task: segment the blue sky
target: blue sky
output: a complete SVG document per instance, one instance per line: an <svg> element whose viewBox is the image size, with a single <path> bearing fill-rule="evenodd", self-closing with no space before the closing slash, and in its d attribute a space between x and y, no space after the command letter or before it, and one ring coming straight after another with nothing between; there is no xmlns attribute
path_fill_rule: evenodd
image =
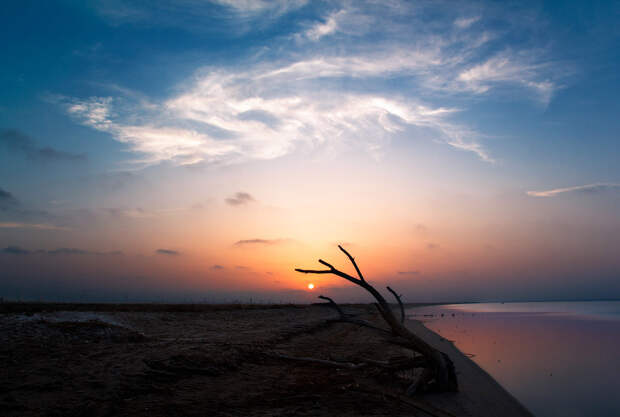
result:
<svg viewBox="0 0 620 417"><path fill-rule="evenodd" d="M420 201L437 201L445 219L460 216L471 199L480 229L483 215L496 224L530 221L532 229L526 240L540 240L540 224L550 222L550 234L561 240L565 224L583 224L584 244L591 248L619 243L603 231L619 229L620 164L618 87L620 6L615 2L469 2L427 1L345 2L199 0L146 2L117 0L113 1L3 2L0 42L4 58L0 71L0 200L0 246L52 251L58 248L78 248L89 253L151 254L174 243L185 253L194 241L171 237L184 214L162 227L162 242L152 241L162 216L198 207L212 207L196 217L235 222L226 201L240 191L252 196L242 206L285 207L287 223L230 237L230 241L262 238L261 232L283 241L317 242L319 236L298 237L295 230L313 225L298 226L295 213L309 209L301 192L341 185L340 194L325 204L335 209L357 188L390 206L408 207L411 225L419 224L415 207L428 206L418 217L428 219L434 208ZM599 297L619 268L611 256L600 254L602 281L590 288ZM200 248L217 264L219 255L233 262L234 255L218 253L223 238L212 238ZM104 232L126 223L136 230L135 242ZM540 273L557 284L560 271ZM520 290L523 297L535 297L535 287ZM562 245L554 241L547 249L555 254ZM469 224L463 218L453 233ZM359 186L358 177L375 186ZM358 220L372 225L370 214ZM2 262L15 262L7 251ZM247 212L247 222L259 214ZM370 240L356 243L371 248ZM333 181L328 174L347 178Z"/></svg>
<svg viewBox="0 0 620 417"><path fill-rule="evenodd" d="M604 160L615 143L617 105L614 98L618 57L616 20L618 12L614 3L513 5L474 3L456 8L448 2L345 3L331 2L237 3L191 2L155 2L147 7L139 2L75 2L19 3L5 5L3 43L7 64L3 66L2 122L5 126L28 132L40 142L85 152L96 149L95 163L106 158L104 164L123 160L116 147L76 138L98 133L78 129L78 124L89 126L85 113L68 110L70 104L99 105L114 113L114 123L128 124L126 118L145 118L141 123L174 126L199 119L185 114L165 115L154 107L170 105L175 100L189 99L208 74L224 73L237 79L229 81L227 95L240 88L259 88L257 78L279 71L260 86L277 96L276 86L305 94L314 89L413 100L431 110L443 109L453 115L411 123L415 125L431 124L443 134L445 143L470 151L487 160L509 160L512 154L540 163L526 151L530 146L553 152L572 164L587 165L573 153L563 157L561 147L579 150L585 145ZM178 151L154 157L154 161L169 160L180 164ZM590 172L596 168L584 166L584 174L593 177L610 173ZM196 159L209 160L209 155L194 155ZM273 148L274 156L287 151ZM212 81L224 85L223 78Z"/></svg>

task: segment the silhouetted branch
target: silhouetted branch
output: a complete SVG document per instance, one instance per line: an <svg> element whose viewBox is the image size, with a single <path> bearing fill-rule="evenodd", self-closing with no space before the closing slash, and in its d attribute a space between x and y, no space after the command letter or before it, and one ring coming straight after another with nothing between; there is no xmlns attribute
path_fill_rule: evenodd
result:
<svg viewBox="0 0 620 417"><path fill-rule="evenodd" d="M331 298L323 296L324 295L319 295L318 298L321 299L328 301L332 307L336 309L340 316L340 318L345 318L345 314L344 313L338 304L334 302Z"/></svg>
<svg viewBox="0 0 620 417"><path fill-rule="evenodd" d="M278 354L273 354L272 356L277 358L295 361L304 362L315 363L328 366L339 368L358 369L367 366L368 364L364 362L358 363L344 362L340 362L320 359L308 357L295 357L286 355Z"/></svg>
<svg viewBox="0 0 620 417"><path fill-rule="evenodd" d="M398 295L388 286L388 290L396 297L401 309L401 321L397 319L384 297L371 285L365 280L354 259L346 250L339 245L340 250L347 256L358 272L359 280L335 268L330 264L320 259L319 263L328 267L330 270L314 270L294 269L302 273L334 274L354 283L369 292L377 300L376 306L380 314L392 330L392 334L404 340L407 347L420 353L429 363L429 370L431 377L426 378L414 387L409 387L417 391L421 385L426 385L431 379L435 381L436 387L441 391L458 391L458 385L454 366L450 358L444 353L436 349L413 333L404 326L404 307ZM385 331L374 326L358 322L358 324ZM341 314L341 320L351 322L356 319L342 318Z"/></svg>
<svg viewBox="0 0 620 417"><path fill-rule="evenodd" d="M345 253L345 254L349 259L353 265L361 281L365 281L365 280L353 257L349 254L349 252L344 249L341 245L338 245L339 249L343 252Z"/></svg>
<svg viewBox="0 0 620 417"><path fill-rule="evenodd" d="M300 269L296 268L295 271L303 273L318 274L330 274L334 272L331 270L308 270Z"/></svg>
<svg viewBox="0 0 620 417"><path fill-rule="evenodd" d="M357 369L365 367L373 366L390 370L396 370L413 368L425 365L425 363L422 358L398 357L391 358L387 361L382 361L371 359L360 359L356 362L352 362L344 360L336 360L334 359L328 360L309 357L299 357L286 355L278 353L273 353L269 355L275 358L302 362L315 363L328 366L340 368Z"/></svg>
<svg viewBox="0 0 620 417"><path fill-rule="evenodd" d="M390 288L390 286L385 287L393 294L397 301L399 305L401 314L401 323L404 323L405 319L405 312L403 304L401 299L402 295L398 295L394 290Z"/></svg>
<svg viewBox="0 0 620 417"><path fill-rule="evenodd" d="M322 299L329 301L330 306L337 310L340 316L336 321L354 324L369 328L385 333L391 334L389 331L376 326L364 320L351 317L343 312L339 305L330 298L321 295L317 298Z"/></svg>

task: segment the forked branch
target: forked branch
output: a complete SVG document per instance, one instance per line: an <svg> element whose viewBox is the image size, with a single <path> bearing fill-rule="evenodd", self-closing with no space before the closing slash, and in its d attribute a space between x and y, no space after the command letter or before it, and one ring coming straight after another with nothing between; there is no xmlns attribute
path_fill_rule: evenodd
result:
<svg viewBox="0 0 620 417"><path fill-rule="evenodd" d="M407 347L421 354L429 363L428 371L420 384L410 387L410 391L418 391L421 385L427 385L431 380L435 381L436 388L441 391L457 391L458 387L455 369L453 363L446 354L436 349L420 338L404 326L405 313L401 298L395 291L388 287L389 291L394 295L400 307L401 315L400 322L395 316L385 298L371 285L366 281L354 259L340 244L339 249L345 254L353 265L359 278L354 277L335 268L330 264L320 259L320 263L329 269L323 270L294 269L298 272L309 274L332 274L345 279L365 289L375 298L378 311L391 329L393 335L397 336L404 341ZM385 331L360 320L349 318L338 309L342 321L346 321ZM327 300L336 305L332 300L326 297L319 297Z"/></svg>
<svg viewBox="0 0 620 417"><path fill-rule="evenodd" d="M344 252L347 257L348 257L350 261L353 265L361 281L365 281L365 280L354 258L350 255L348 251L347 251L340 245L338 245L339 249L343 252Z"/></svg>

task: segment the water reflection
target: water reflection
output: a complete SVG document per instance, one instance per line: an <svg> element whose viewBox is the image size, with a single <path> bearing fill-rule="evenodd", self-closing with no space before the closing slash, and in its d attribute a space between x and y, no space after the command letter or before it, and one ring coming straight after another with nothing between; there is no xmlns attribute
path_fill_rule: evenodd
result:
<svg viewBox="0 0 620 417"><path fill-rule="evenodd" d="M620 416L620 400L616 383L620 369L620 302L573 302L569 303L536 303L472 304L439 306L411 309L408 314L424 321L427 326L455 343L462 352L472 355L473 360L490 374L537 416Z"/></svg>

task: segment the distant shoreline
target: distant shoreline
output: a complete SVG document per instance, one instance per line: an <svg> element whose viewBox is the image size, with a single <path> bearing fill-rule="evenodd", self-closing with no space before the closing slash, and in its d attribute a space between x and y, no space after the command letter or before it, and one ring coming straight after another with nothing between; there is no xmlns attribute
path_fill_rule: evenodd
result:
<svg viewBox="0 0 620 417"><path fill-rule="evenodd" d="M64 311L75 311L84 312L88 311L105 312L203 312L216 311L297 308L304 308L310 306L323 305L327 303L311 303L307 304L295 303L196 303L144 302L135 303L131 302L62 302L2 300L0 304L0 313L30 313ZM464 304L478 304L495 303L499 304L518 303L573 302L595 302L620 301L616 299L590 299L586 300L546 300L524 301L472 301L403 303L406 309L434 306ZM354 308L368 306L372 303L341 303L340 305Z"/></svg>

